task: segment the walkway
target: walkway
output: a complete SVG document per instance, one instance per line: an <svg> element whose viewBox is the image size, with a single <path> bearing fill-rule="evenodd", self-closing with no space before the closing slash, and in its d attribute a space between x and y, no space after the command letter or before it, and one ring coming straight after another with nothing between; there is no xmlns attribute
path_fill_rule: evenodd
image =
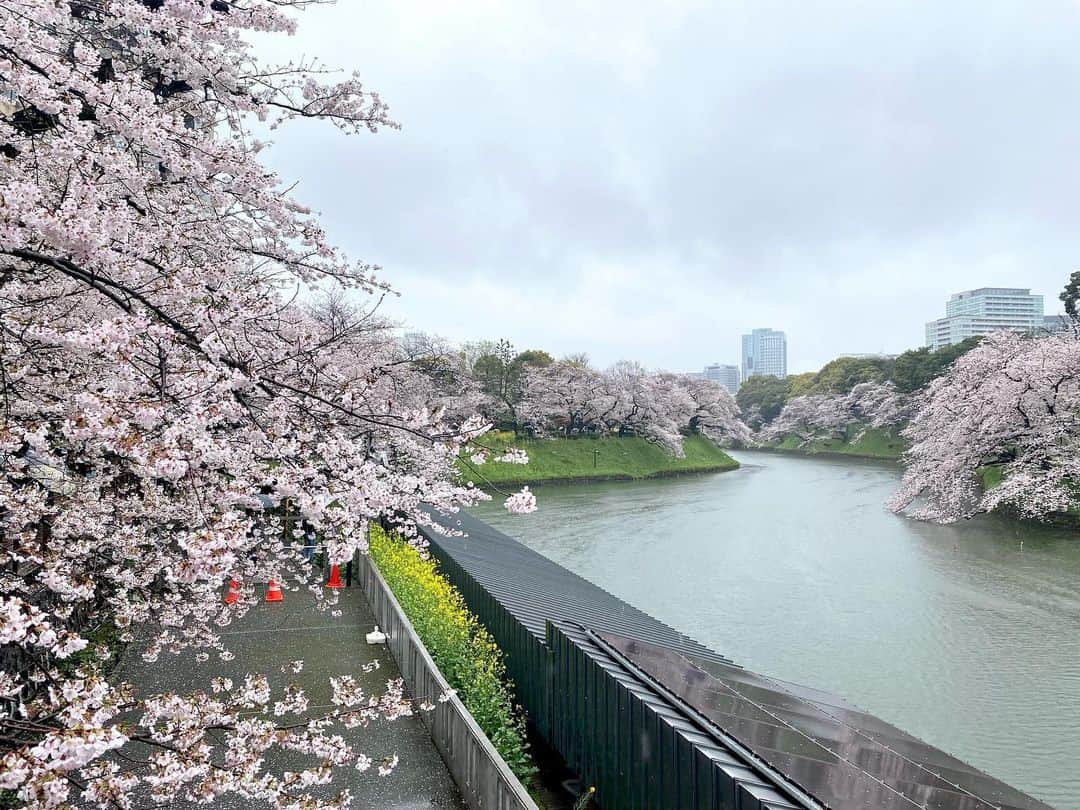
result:
<svg viewBox="0 0 1080 810"><path fill-rule="evenodd" d="M283 604L260 603L222 633L226 646L236 657L230 662L220 662L215 654L207 663L196 663L192 654L173 656L164 653L155 664L146 664L133 648L125 657L114 677L154 692L173 691L181 693L207 688L215 674L241 681L246 673L260 673L268 676L275 698L287 681L301 683L310 699L313 715L330 706L330 677L348 674L356 678L368 694L383 692L386 681L400 676L398 669L384 646L368 646L363 637L375 624L361 591L355 586L340 591L339 618L314 608L314 598L309 592L286 592ZM348 742L378 762L382 757L397 754L400 762L391 776L379 777L374 766L362 775L352 768L340 769L325 795L334 795L347 785L354 797L353 808L389 808L403 810L463 807L458 791L418 716L371 724L368 728L337 730ZM275 755L275 772L308 764L298 755ZM235 796L214 802L215 808L242 808L258 806ZM304 660L302 673L285 675L280 670L284 662L293 660ZM381 666L368 675L361 666L377 659ZM181 802L169 807L186 807Z"/></svg>

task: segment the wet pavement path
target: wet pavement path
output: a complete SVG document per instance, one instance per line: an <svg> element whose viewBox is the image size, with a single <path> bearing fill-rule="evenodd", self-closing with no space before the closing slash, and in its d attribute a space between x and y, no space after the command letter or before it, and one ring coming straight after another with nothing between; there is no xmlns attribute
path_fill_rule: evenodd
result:
<svg viewBox="0 0 1080 810"><path fill-rule="evenodd" d="M267 675L276 700L285 684L293 681L303 686L310 700L309 714L316 717L331 708L329 677L351 674L368 694L382 694L387 681L401 676L385 645L367 645L364 636L375 624L362 592L355 586L340 591L339 616L316 609L314 596L305 591L286 591L283 603L257 605L223 631L223 642L236 658L222 663L214 653L208 662L198 663L191 652L179 655L162 654L156 663L148 664L138 654L137 644L130 647L114 674L114 681L127 680L144 693L171 691L182 694L209 688L211 678L220 675L240 682L248 672ZM354 796L353 808L419 809L464 807L455 785L418 715L370 724L367 728L336 729L353 748L370 756L376 764L363 774L350 767L338 769L331 784L315 790L328 797L347 787ZM299 755L275 753L270 768L274 772L312 765L310 758ZM233 795L215 801L213 807L232 808L266 806ZM376 766L384 757L396 754L400 763L390 776L379 777ZM299 659L305 663L300 674L280 672L284 663ZM369 674L361 668L376 659L381 666ZM256 588L260 601L265 588ZM173 808L186 806L179 802L168 805Z"/></svg>

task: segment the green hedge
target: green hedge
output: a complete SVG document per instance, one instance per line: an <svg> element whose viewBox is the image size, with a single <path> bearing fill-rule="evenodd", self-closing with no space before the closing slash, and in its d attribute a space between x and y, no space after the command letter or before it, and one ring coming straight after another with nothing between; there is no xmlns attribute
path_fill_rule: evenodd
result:
<svg viewBox="0 0 1080 810"><path fill-rule="evenodd" d="M461 595L438 571L435 561L400 539L373 525L370 540L370 555L438 667L491 742L519 779L526 783L536 772L528 750L523 715L513 702L512 685L506 676L503 654L487 631L467 608Z"/></svg>

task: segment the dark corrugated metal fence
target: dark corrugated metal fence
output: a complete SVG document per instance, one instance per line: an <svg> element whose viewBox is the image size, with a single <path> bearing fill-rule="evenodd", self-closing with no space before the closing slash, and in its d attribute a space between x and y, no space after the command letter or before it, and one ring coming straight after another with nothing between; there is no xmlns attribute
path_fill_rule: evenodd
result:
<svg viewBox="0 0 1080 810"><path fill-rule="evenodd" d="M453 528L465 530L467 537L449 537L425 531L432 555L506 654L507 669L522 705L539 733L582 778L584 784L597 787L596 803L606 809L788 810L796 807L733 756L590 641L580 624L652 640L673 648L730 664L727 659L479 521L463 515Z"/></svg>
<svg viewBox="0 0 1080 810"><path fill-rule="evenodd" d="M624 669L593 642L581 628L549 625L553 670L553 732L550 742L589 784L596 784L602 807L641 810L657 808L728 808L790 810L798 807L767 782Z"/></svg>

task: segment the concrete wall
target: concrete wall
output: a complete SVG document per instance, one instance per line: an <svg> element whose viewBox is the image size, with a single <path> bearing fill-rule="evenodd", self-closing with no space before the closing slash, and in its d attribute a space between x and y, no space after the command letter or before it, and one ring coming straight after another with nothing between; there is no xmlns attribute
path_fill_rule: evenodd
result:
<svg viewBox="0 0 1080 810"><path fill-rule="evenodd" d="M419 713L467 804L472 810L539 810L525 788L514 775L455 694L447 702L437 703L433 711ZM436 696L447 692L449 686L410 624L383 578L367 555L358 555L358 579L381 629L387 636L387 645L413 695Z"/></svg>

